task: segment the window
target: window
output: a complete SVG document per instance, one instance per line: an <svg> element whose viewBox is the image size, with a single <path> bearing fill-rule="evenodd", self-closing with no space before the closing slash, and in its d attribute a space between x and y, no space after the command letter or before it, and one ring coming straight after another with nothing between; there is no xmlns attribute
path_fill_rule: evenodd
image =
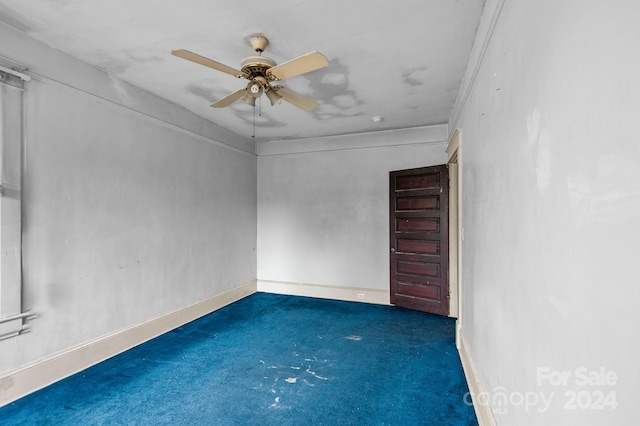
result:
<svg viewBox="0 0 640 426"><path fill-rule="evenodd" d="M21 181L23 126L23 85L30 77L0 65L0 340L15 336L26 330L25 319L30 314L22 312L21 294L22 290L22 248L21 239L22 231L21 222L22 186Z"/></svg>

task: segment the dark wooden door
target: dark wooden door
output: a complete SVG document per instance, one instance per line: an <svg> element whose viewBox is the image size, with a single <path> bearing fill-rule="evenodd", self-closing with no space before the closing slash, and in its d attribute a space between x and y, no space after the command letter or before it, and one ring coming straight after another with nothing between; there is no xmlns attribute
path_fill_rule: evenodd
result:
<svg viewBox="0 0 640 426"><path fill-rule="evenodd" d="M448 265L448 171L446 165L407 170L390 172L390 225L391 303L399 306L442 315L449 315Z"/></svg>

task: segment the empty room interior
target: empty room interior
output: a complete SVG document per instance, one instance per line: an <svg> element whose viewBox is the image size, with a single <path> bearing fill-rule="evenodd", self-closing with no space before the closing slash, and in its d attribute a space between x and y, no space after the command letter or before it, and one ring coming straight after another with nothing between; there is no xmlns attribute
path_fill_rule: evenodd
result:
<svg viewBox="0 0 640 426"><path fill-rule="evenodd" d="M632 1L416 0L356 2L289 0L275 2L169 1L0 0L0 413L22 399L200 319L213 324L235 306L302 306L306 303L337 303L342 313L360 307L445 322L450 329L453 358L473 399L473 414L480 425L565 425L638 424L634 387L640 378L634 338L640 336L639 287L635 267L640 251L640 143L632 131L640 113L640 3ZM418 239L437 230L441 233L436 242ZM343 424L359 424L368 414L360 413ZM393 424L371 415L366 424ZM348 335L346 344L357 343L363 336ZM271 332L274 347L280 336L276 326ZM421 424L449 424L421 417ZM239 417L237 423L269 423ZM383 367L372 378L392 374ZM460 394L460 407L472 400ZM325 320L337 320L327 309Z"/></svg>

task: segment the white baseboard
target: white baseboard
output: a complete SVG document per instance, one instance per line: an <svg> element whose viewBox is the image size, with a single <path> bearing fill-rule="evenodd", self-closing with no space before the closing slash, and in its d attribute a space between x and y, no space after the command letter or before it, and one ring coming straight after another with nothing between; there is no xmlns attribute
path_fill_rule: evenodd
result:
<svg viewBox="0 0 640 426"><path fill-rule="evenodd" d="M480 426L496 426L497 424L491 408L485 398L481 401L479 401L478 395L486 395L467 345L463 333L461 326L457 331L457 340L459 353L467 382L474 404L474 409Z"/></svg>
<svg viewBox="0 0 640 426"><path fill-rule="evenodd" d="M65 352L21 369L0 378L0 407L105 360L169 331L221 308L256 292L258 288L254 280L242 285L155 318L143 323L71 349Z"/></svg>
<svg viewBox="0 0 640 426"><path fill-rule="evenodd" d="M261 292L320 298L345 301L350 301L377 304L390 305L390 300L389 290L382 290L352 287L340 287L314 284L291 282L285 282L266 280L258 280L257 285L257 290Z"/></svg>

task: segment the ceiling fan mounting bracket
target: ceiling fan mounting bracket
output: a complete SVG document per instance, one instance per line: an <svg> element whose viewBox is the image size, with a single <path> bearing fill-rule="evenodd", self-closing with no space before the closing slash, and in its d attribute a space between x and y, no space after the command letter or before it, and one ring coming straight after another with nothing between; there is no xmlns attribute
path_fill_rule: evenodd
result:
<svg viewBox="0 0 640 426"><path fill-rule="evenodd" d="M259 53L263 52L268 44L268 39L265 37L258 35L254 35L249 40L253 50Z"/></svg>

